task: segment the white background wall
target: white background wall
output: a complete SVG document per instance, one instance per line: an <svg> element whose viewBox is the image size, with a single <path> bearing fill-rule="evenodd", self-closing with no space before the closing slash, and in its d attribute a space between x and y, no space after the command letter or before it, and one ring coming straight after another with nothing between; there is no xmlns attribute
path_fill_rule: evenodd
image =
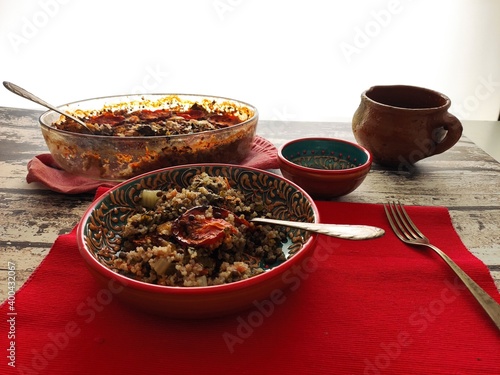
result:
<svg viewBox="0 0 500 375"><path fill-rule="evenodd" d="M410 84L428 87L446 93L452 100L452 112L463 119L496 120L500 111L500 0L348 0L342 1L300 0L139 0L108 1L102 0L0 0L0 79L14 82L57 105L92 97L140 92L172 92L213 94L243 100L258 106L262 119L326 121L349 120L358 105L361 92L375 84ZM0 106L41 108L14 95L0 86Z"/></svg>

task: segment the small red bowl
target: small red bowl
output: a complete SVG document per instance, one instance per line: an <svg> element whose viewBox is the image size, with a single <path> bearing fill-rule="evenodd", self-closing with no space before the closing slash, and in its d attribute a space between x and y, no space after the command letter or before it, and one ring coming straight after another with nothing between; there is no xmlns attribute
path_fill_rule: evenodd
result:
<svg viewBox="0 0 500 375"><path fill-rule="evenodd" d="M278 158L280 169L284 177L294 182L300 186L314 198L319 199L330 199L348 194L355 190L364 180L371 168L372 162L372 156L368 150L357 144L336 138L301 138L286 143L278 150Z"/></svg>

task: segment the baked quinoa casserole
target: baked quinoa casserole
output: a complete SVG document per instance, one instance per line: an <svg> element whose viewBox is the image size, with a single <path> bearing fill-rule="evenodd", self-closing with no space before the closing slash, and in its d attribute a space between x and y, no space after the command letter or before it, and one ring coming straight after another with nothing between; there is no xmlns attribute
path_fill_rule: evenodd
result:
<svg viewBox="0 0 500 375"><path fill-rule="evenodd" d="M123 181L144 173L167 167L188 164L211 163L239 164L247 158L252 150L258 122L258 112L256 108L243 102L214 96L179 94L146 94L97 98L72 103L59 107L65 112L85 122L85 127L69 118L54 111L48 111L40 116L41 129L44 139L55 162L62 169L73 174L101 180Z"/></svg>
<svg viewBox="0 0 500 375"><path fill-rule="evenodd" d="M283 228L251 223L253 217L270 217L269 211L262 200L248 201L242 192L230 186L226 178L210 176L204 172L193 177L188 188L173 188L166 190L143 190L140 204L135 213L129 217L123 231L121 249L114 256L111 264L114 271L143 282L170 286L195 287L225 284L248 278L264 272L266 268L285 260L282 248L287 239L287 234Z"/></svg>
<svg viewBox="0 0 500 375"><path fill-rule="evenodd" d="M167 136L189 134L220 129L235 125L242 122L239 116L231 112L217 111L209 112L204 106L194 102L189 108L167 109L138 109L134 110L124 109L104 109L92 114L86 114L80 118L92 130L92 134L97 135L126 137L149 136ZM61 120L52 125L58 129L78 133L88 133L87 129L68 117L63 116Z"/></svg>

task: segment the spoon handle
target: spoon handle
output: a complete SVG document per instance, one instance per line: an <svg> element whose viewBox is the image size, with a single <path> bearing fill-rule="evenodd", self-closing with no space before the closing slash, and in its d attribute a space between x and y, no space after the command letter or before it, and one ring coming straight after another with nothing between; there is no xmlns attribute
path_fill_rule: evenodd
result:
<svg viewBox="0 0 500 375"><path fill-rule="evenodd" d="M24 98L36 103L53 110L57 112L59 112L59 110L50 104L39 98L33 94L22 88L10 82L4 81L3 84L8 90Z"/></svg>
<svg viewBox="0 0 500 375"><path fill-rule="evenodd" d="M375 238L382 236L385 232L383 229L377 227L364 225L352 225L330 224L317 223L295 222L263 218L255 218L250 221L260 223L273 224L295 228L327 235L338 238L354 240L361 240Z"/></svg>
<svg viewBox="0 0 500 375"><path fill-rule="evenodd" d="M10 82L4 81L3 86L13 93L31 101L41 105L69 118L75 121L81 125L87 128L87 126L84 122L77 118L68 114L54 106L46 102L33 94L22 88Z"/></svg>

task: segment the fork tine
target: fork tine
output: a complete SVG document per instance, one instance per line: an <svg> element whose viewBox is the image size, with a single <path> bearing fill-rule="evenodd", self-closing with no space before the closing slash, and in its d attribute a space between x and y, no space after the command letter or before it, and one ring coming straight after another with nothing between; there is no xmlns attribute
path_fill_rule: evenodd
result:
<svg viewBox="0 0 500 375"><path fill-rule="evenodd" d="M388 203L389 209L386 209L386 214L388 214L388 210L391 214L388 218L390 222L392 228L395 232L399 239L404 240L413 240L419 237L413 228L416 228L407 214L403 207L399 201L397 203L393 201Z"/></svg>
<svg viewBox="0 0 500 375"><path fill-rule="evenodd" d="M398 213L403 221L405 226L410 233L411 233L414 238L425 238L425 236L416 226L407 213L407 212L402 204L398 201L397 204Z"/></svg>
<svg viewBox="0 0 500 375"><path fill-rule="evenodd" d="M384 209L390 225L393 231L398 238L403 241L407 240L407 239L403 234L403 233L400 229L399 224L396 223L397 218L395 215L393 207L392 207L390 202L387 203L389 204L383 204Z"/></svg>
<svg viewBox="0 0 500 375"><path fill-rule="evenodd" d="M399 201L398 202L398 206L395 201L394 203L393 201L392 205L396 219L401 231L403 232L406 238L406 239L410 240L414 239L414 233L413 233L405 220L404 216L401 214L399 206L400 206Z"/></svg>

